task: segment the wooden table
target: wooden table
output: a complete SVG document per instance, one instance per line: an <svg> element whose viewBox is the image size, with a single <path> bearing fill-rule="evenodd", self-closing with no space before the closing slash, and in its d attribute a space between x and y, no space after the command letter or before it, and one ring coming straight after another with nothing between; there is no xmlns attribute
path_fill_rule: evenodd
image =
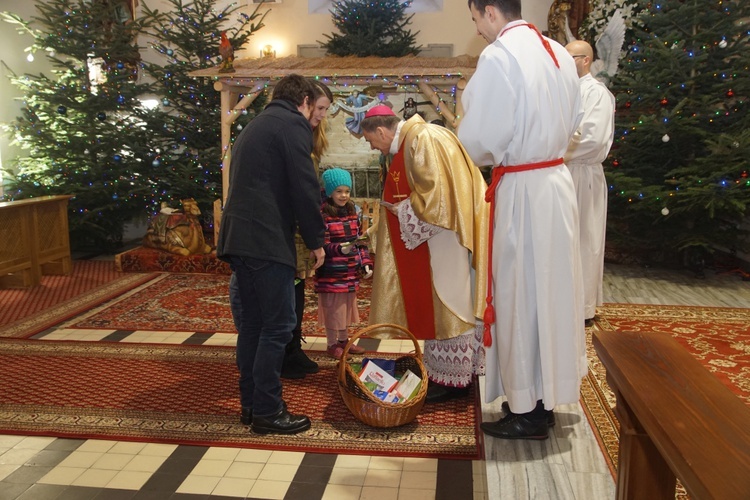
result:
<svg viewBox="0 0 750 500"><path fill-rule="evenodd" d="M63 275L69 274L72 269L70 251L67 208L68 200L73 196L65 195L40 197L0 203L0 287L34 286L40 284L42 274Z"/></svg>
<svg viewBox="0 0 750 500"><path fill-rule="evenodd" d="M692 499L750 499L750 408L714 376L693 356L667 333L596 331L593 335L593 345L607 372L607 379L618 400L615 412L621 426L617 488L617 499L674 499L676 481L678 477Z"/></svg>

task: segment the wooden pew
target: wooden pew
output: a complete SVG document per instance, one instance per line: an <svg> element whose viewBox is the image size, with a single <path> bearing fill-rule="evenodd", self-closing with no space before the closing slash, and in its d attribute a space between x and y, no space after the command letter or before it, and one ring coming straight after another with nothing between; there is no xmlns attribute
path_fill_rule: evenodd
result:
<svg viewBox="0 0 750 500"><path fill-rule="evenodd" d="M67 206L71 195L47 196L0 203L0 287L34 286L40 284L42 274L69 274L72 269L69 240Z"/></svg>
<svg viewBox="0 0 750 500"><path fill-rule="evenodd" d="M750 408L724 385L667 333L652 333L597 331L593 333L593 345L607 372L608 383L616 395L617 405L615 409L621 428L617 482L617 499L674 499L677 476L692 499L750 499Z"/></svg>

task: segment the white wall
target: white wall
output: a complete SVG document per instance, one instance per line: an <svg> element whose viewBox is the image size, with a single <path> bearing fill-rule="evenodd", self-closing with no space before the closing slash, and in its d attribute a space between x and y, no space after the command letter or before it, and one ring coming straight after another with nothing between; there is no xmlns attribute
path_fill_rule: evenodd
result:
<svg viewBox="0 0 750 500"><path fill-rule="evenodd" d="M279 57L295 55L297 44L315 44L326 40L323 34L330 34L336 31L330 14L308 14L308 0L282 0L282 4L267 4L270 11L265 21L266 26L258 32L257 36L252 37L244 55L239 53L239 57L257 57L264 46L270 44L275 48ZM486 44L477 34L469 12L466 0L443 0L442 12L416 12L409 28L414 32L418 32L417 43L424 46L431 43L454 44L454 55L468 54L477 56ZM523 6L523 17L541 30L547 29L547 13L553 0L525 0ZM149 7L163 9L164 0L145 0ZM249 5L246 12L250 13L255 6L248 0L238 0ZM218 5L228 5L232 0L219 0Z"/></svg>
<svg viewBox="0 0 750 500"><path fill-rule="evenodd" d="M33 63L26 60L27 54L24 49L33 43L33 38L29 34L21 35L15 30L15 25L10 24L0 21L0 123L6 123L11 122L20 114L21 102L16 99L21 95L17 88L11 84L8 77L14 74L21 75L26 73L35 74L42 72L49 74L50 65L42 54L38 54ZM19 14L24 20L36 15L35 3L30 1L0 0L0 11L7 11ZM3 133L0 137L0 165L7 165L9 160L23 153L19 147L10 145L10 138ZM2 194L2 171L0 171L0 194Z"/></svg>
<svg viewBox="0 0 750 500"><path fill-rule="evenodd" d="M308 0L282 0L282 4L268 4L270 11L265 20L265 26L252 38L244 51L238 53L238 57L258 57L261 47L269 44L273 45L279 57L296 54L297 46L315 44L325 40L324 34L332 34L335 30L330 14L308 14ZM453 44L455 56L463 54L478 55L486 44L477 34L468 9L466 0L443 0L442 12L419 12L414 15L410 29L418 32L417 43L424 46L431 44ZM34 41L30 36L19 36L10 24L0 22L0 62L0 93L0 122L11 122L19 113L21 103L14 99L20 96L18 89L11 85L7 78L10 73L6 65L17 74L44 72L49 75L49 67L44 56L40 53L34 62L29 63L23 50ZM546 29L547 12L553 0L525 0L523 7L524 18L542 30ZM35 6L38 0L29 1L13 0L0 0L0 10L13 12L28 20L37 14ZM9 159L23 153L19 148L10 146L8 137L3 135L0 139L0 160L8 164ZM245 5L244 11L250 13L255 6L248 0L217 0L218 9L237 1ZM165 11L169 4L164 0L140 0L141 4L146 3L150 8ZM144 54L151 61L155 54Z"/></svg>

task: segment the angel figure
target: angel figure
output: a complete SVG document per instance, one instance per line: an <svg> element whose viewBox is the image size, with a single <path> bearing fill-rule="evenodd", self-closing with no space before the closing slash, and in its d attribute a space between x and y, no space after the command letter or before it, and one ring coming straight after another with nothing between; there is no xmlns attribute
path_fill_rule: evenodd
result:
<svg viewBox="0 0 750 500"><path fill-rule="evenodd" d="M618 69L619 60L621 56L622 47L624 43L626 27L624 19L619 9L612 14L603 32L595 39L595 44L597 59L592 62L590 70L590 74L609 87L610 80L615 76ZM567 44L577 39L571 31L566 18L565 34L566 32Z"/></svg>
<svg viewBox="0 0 750 500"><path fill-rule="evenodd" d="M624 44L626 27L624 19L619 9L613 13L604 30L596 40L595 44L597 55L597 59L592 63L590 71L593 76L608 85L617 72L623 44Z"/></svg>
<svg viewBox="0 0 750 500"><path fill-rule="evenodd" d="M349 131L356 135L362 135L361 122L364 119L365 111L354 111L353 116L346 118L345 123L346 126ZM354 90L352 94L346 100L346 104L355 108L360 108L364 107L368 100L372 100L369 96L362 94L357 90Z"/></svg>

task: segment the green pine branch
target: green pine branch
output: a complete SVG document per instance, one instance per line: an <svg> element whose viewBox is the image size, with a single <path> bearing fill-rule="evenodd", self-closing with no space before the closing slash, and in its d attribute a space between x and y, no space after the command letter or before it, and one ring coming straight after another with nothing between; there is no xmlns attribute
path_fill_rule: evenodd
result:
<svg viewBox="0 0 750 500"><path fill-rule="evenodd" d="M708 3L695 0L665 0L656 4L640 2L641 15L634 26L627 54L612 85L617 99L616 136L607 167L607 176L610 187L608 229L610 241L642 250L670 255L696 246L710 252L717 247L733 250L747 250L750 244L743 226L750 212L750 184L747 179L750 166L747 159L750 122L747 100L750 96L750 58L748 29L739 21L750 16L750 4L734 0Z"/></svg>
<svg viewBox="0 0 750 500"><path fill-rule="evenodd" d="M416 45L416 34L407 29L414 15L406 16L406 9L410 3L396 0L373 1L369 0L344 0L334 3L332 14L333 22L340 33L325 34L327 42L320 42L330 55L343 56L360 56L398 57L418 54L420 47Z"/></svg>

